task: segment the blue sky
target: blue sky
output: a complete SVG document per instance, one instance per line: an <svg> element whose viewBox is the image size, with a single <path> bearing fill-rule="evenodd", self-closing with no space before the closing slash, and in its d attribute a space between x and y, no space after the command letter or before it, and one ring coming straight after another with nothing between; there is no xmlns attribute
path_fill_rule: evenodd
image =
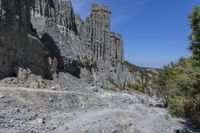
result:
<svg viewBox="0 0 200 133"><path fill-rule="evenodd" d="M188 37L191 31L190 30L188 17L192 10L195 5L200 5L200 0L71 0L74 6L76 13L81 15L83 19L90 14L91 3L101 3L107 5L112 11L111 24L112 22L112 31L122 34L124 42L125 52L125 59L132 63L140 66L160 68L171 61L175 61L182 56L186 57L190 56L190 53L187 49L189 45Z"/></svg>

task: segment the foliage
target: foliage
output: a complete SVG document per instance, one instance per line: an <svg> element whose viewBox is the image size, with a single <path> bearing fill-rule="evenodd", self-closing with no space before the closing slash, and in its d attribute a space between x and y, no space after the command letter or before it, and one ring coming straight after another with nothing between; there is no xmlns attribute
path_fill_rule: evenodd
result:
<svg viewBox="0 0 200 133"><path fill-rule="evenodd" d="M181 58L177 63L171 63L174 65L168 65L164 67L163 71L160 72L154 79L158 89L157 90L157 94L162 97L167 101L170 113L176 116L181 117L185 117L190 118L195 122L200 122L200 70L200 66L196 66L196 62L197 61L192 58L188 58L188 59Z"/></svg>
<svg viewBox="0 0 200 133"><path fill-rule="evenodd" d="M193 58L197 61L198 64L200 64L200 7L195 7L192 13L189 18L190 18L190 26L192 30L192 33L190 37L191 43L190 49L191 49L193 54Z"/></svg>
<svg viewBox="0 0 200 133"><path fill-rule="evenodd" d="M129 90L127 91L131 92L133 90L131 89L144 93L145 91L145 84L144 84L138 80L135 84L131 84L130 82L127 82L127 86Z"/></svg>

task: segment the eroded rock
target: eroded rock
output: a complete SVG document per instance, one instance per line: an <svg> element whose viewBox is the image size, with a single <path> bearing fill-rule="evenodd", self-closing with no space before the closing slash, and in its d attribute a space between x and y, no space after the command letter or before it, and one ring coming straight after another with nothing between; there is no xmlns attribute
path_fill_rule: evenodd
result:
<svg viewBox="0 0 200 133"><path fill-rule="evenodd" d="M123 86L124 82L128 80L134 82L133 76L129 76L129 72L123 64L124 60L124 55L123 40L121 35L111 32L110 27L110 20L111 12L109 8L104 5L96 4L92 5L91 13L85 22L81 20L80 16L76 15L70 1L50 0L29 0L25 1L17 0L12 0L8 2L5 0L1 0L0 13L1 14L0 29L1 36L0 37L0 78L11 77L17 77L21 80L27 80L30 74L40 76L44 79L57 79L57 73L61 71L69 73L90 83L93 83L105 87L109 86L111 84L108 78L111 77L119 86Z"/></svg>

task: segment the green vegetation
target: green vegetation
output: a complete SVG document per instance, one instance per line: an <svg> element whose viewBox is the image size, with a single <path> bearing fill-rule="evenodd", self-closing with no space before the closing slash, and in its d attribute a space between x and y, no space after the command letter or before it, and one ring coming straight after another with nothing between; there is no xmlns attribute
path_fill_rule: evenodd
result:
<svg viewBox="0 0 200 133"><path fill-rule="evenodd" d="M178 62L165 66L163 70L157 75L156 75L154 80L155 84L156 91L159 96L164 98L167 101L170 113L176 116L180 117L184 117L192 119L194 123L200 124L200 9L199 7L195 7L192 14L190 16L190 23L192 31L192 33L190 39L191 42L190 49L192 52L192 56L189 58L181 58Z"/></svg>
<svg viewBox="0 0 200 133"><path fill-rule="evenodd" d="M141 67L137 66L132 64L127 61L126 62L125 60L124 65L128 67L129 71L134 75L135 79L135 82L137 83L132 84L134 83L127 82L127 87L129 92L132 92L130 91L135 90L143 93L152 94L151 89L152 91L151 87L152 83L152 77L154 77L159 70L160 72L160 69L156 69Z"/></svg>
<svg viewBox="0 0 200 133"><path fill-rule="evenodd" d="M192 30L192 33L190 37L191 43L190 49L192 50L193 56L193 57L200 66L200 7L195 7L192 13L189 18L190 18L190 26Z"/></svg>
<svg viewBox="0 0 200 133"><path fill-rule="evenodd" d="M194 122L199 123L200 121L200 67L196 65L196 61L192 58L188 58L188 59L181 58L177 63L173 63L170 65L164 67L163 71L158 74L155 78L155 82L157 86L157 94L161 97L165 99L167 101L170 113L176 116L180 117L184 117L191 118Z"/></svg>
<svg viewBox="0 0 200 133"><path fill-rule="evenodd" d="M127 82L127 86L129 90L127 91L131 92L133 90L139 91L140 92L145 93L145 88L146 90L147 83L143 83L139 80L137 80L135 84L131 84L130 82Z"/></svg>

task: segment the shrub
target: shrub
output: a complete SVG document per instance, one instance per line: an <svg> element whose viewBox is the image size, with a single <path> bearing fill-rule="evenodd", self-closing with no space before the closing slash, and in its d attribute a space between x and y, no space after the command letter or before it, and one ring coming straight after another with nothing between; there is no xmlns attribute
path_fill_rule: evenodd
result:
<svg viewBox="0 0 200 133"><path fill-rule="evenodd" d="M163 71L158 74L155 78L155 83L158 89L157 90L157 94L159 94L159 96L164 96L164 97L167 102L169 106L169 112L173 115L180 117L185 117L190 118L196 123L200 123L200 67L196 65L196 63L193 58L190 58L186 59L182 59L177 62L178 63L173 63L173 66L169 65L163 69Z"/></svg>
<svg viewBox="0 0 200 133"><path fill-rule="evenodd" d="M185 116L184 113L185 115L185 110L184 109L186 101L187 101L185 97L181 97L179 96L180 97L171 98L169 102L169 110L171 114L179 117L184 117Z"/></svg>

